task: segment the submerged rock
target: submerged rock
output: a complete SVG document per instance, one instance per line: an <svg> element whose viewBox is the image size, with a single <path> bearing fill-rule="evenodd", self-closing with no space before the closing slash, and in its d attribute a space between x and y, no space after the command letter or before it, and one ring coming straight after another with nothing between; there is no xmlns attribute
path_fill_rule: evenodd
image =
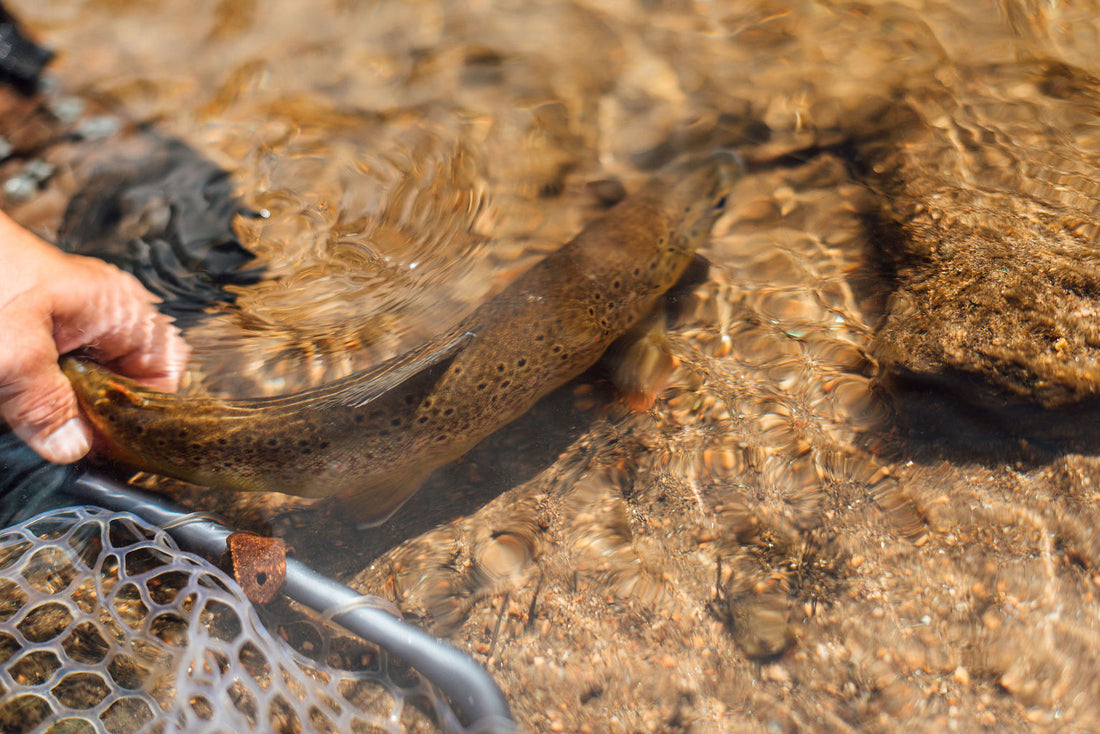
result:
<svg viewBox="0 0 1100 734"><path fill-rule="evenodd" d="M886 139L863 146L860 152L869 180L881 196L876 239L898 284L872 343L872 351L885 367L903 376L942 381L962 376L968 388L990 393L987 386L1052 407L1079 401L1100 391L1100 328L1095 317L1100 311L1100 155L1097 151L1100 82L1084 72L1053 63L1027 63L990 69L979 80L962 68L940 85L909 91L904 104L911 117Z"/></svg>

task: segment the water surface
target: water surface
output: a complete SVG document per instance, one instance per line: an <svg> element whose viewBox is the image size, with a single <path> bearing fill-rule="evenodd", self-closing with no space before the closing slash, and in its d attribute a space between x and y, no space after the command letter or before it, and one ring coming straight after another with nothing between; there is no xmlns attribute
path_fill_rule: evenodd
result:
<svg viewBox="0 0 1100 734"><path fill-rule="evenodd" d="M707 251L711 274L679 299L672 340L681 364L654 411L628 414L596 373L556 393L513 428L436 477L394 522L374 532L315 530L284 515L278 497L238 500L176 487L176 495L290 536L303 557L380 595L482 659L505 688L521 721L534 731L1086 730L1097 724L1099 630L1093 576L1099 564L1091 376L1095 283L1098 8L1089 3L603 2L161 2L46 0L12 7L59 54L54 70L66 94L96 100L185 141L229 171L246 206L265 215L236 222L240 238L265 268L265 282L239 289L235 308L215 314L186 334L196 349L190 390L269 395L324 381L389 357L444 329L602 211L597 191L612 177L631 189L670 158L726 146L783 166L760 166L740 183ZM1016 299L997 300L1036 273L1056 273ZM1047 401L1042 384L1072 384L1068 398ZM1004 269L1004 288L981 287Z"/></svg>

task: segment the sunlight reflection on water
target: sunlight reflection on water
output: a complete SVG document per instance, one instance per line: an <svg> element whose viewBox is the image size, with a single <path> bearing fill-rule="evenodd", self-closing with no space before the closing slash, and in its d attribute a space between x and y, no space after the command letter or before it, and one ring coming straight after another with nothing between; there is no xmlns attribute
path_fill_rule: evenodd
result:
<svg viewBox="0 0 1100 734"><path fill-rule="evenodd" d="M1096 470L1091 456L1037 460L1028 441L997 442L973 413L936 394L909 410L918 436L926 418L956 425L962 440L906 444L877 382L886 366L942 368L959 354L1020 354L972 348L989 312L967 329L945 326L907 353L874 346L884 315L910 336L923 298L894 288L964 271L947 267L923 280L883 261L949 258L953 247L996 249L981 228L1009 231L1008 214L1041 203L1033 243L1051 226L1078 246L1034 253L1051 293L1073 289L1073 313L1090 315L1097 211L1097 9L1084 2L905 2L871 6L820 2L447 2L387 3L208 0L182 5L122 0L15 2L30 26L63 52L55 72L73 93L112 98L134 118L154 121L229 169L245 204L270 216L237 222L241 239L258 253L270 279L239 291L237 306L194 328L196 388L239 394L277 393L331 379L402 351L443 330L601 212L588 183L616 178L631 190L668 156L736 145L763 161L815 146L804 165L758 169L741 182L706 251L711 275L680 297L671 341L680 364L656 411L626 414L593 375L430 482L417 514L372 533L305 539L299 546L448 633L493 665L533 730L663 731L687 720L701 730L836 728L975 728L1074 713L1086 725L1097 717L1080 703L1097 692L1084 659L1058 664L1057 649L1100 649L1094 623L1062 627L1064 608L1090 616L1088 578L1027 545L1047 529L1047 505L1062 512L1051 524L1083 568L1100 558L1084 476ZM1054 383L1090 359L1063 359L1040 338L1030 365ZM1056 325L1091 350L1096 340L1080 317ZM883 221L919 228L894 252ZM967 240L927 235L945 222L979 232ZM182 494L230 513L238 499ZM995 268L963 262L979 286ZM1016 525L1024 536L996 535Z"/></svg>

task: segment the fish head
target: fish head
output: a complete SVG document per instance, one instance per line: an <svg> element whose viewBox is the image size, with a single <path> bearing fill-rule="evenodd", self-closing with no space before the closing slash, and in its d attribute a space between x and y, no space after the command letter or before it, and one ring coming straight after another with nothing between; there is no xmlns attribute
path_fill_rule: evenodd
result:
<svg viewBox="0 0 1100 734"><path fill-rule="evenodd" d="M716 221L726 208L733 186L746 169L743 159L733 151L722 150L703 157L691 158L672 165L659 176L665 188L664 196L668 213L673 224L671 243L678 249L692 253L706 242Z"/></svg>

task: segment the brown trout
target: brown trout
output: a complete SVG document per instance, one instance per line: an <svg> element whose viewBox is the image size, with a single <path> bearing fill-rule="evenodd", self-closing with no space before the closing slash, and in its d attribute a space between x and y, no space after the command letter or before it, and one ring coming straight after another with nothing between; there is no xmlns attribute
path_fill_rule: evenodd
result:
<svg viewBox="0 0 1100 734"><path fill-rule="evenodd" d="M215 488L251 491L277 491L309 498L334 497L361 523L380 524L417 490L429 473L465 453L484 438L529 410L540 398L591 367L617 338L640 331L666 292L680 278L722 210L739 165L733 153L719 153L667 169L582 230L575 238L531 268L495 297L485 302L448 334L373 368L314 389L282 397L228 400L158 393L88 362L69 356L61 361L84 410L100 435L107 455L137 468Z"/></svg>

